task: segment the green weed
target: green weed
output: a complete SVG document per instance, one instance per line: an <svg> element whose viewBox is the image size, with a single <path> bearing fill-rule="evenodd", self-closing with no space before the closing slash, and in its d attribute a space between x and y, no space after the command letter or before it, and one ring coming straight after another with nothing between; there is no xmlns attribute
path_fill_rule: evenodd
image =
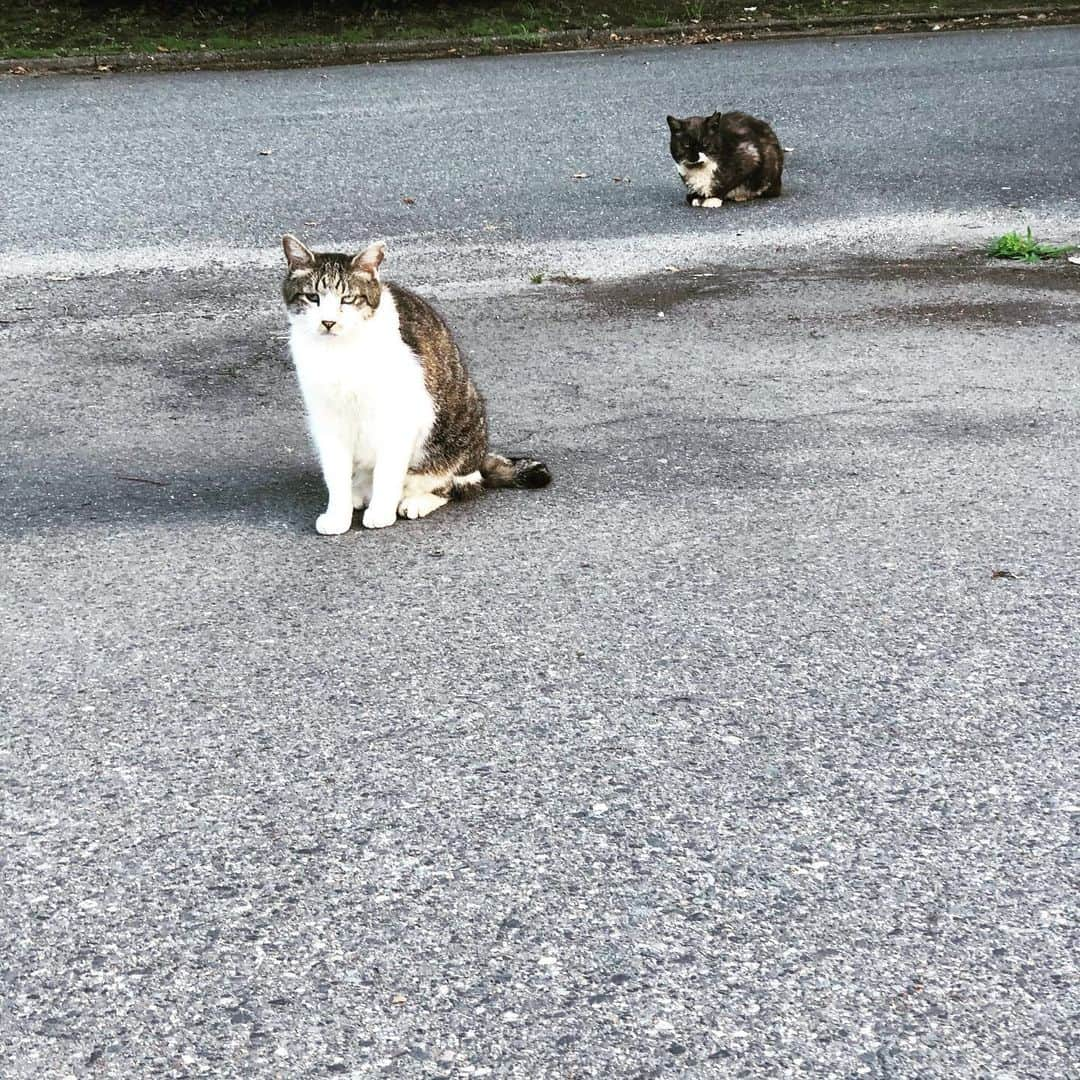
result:
<svg viewBox="0 0 1080 1080"><path fill-rule="evenodd" d="M1048 243L1034 241L1030 225L1023 236L1014 231L1000 236L991 243L987 253L991 257L1034 263L1044 260L1062 257L1077 249L1075 245L1053 245Z"/></svg>

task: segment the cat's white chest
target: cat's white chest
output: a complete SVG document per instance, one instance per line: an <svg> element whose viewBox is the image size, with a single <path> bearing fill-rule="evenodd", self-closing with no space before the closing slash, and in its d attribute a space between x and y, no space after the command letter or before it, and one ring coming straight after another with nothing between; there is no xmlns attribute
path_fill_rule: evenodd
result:
<svg viewBox="0 0 1080 1080"><path fill-rule="evenodd" d="M687 166L681 163L677 163L677 170L691 193L704 197L708 197L712 194L715 175L718 169L718 162L702 152L697 163Z"/></svg>
<svg viewBox="0 0 1080 1080"><path fill-rule="evenodd" d="M295 331L290 337L290 346L313 437L318 445L330 440L351 449L355 467L371 470L383 447L408 439L411 445L410 465L419 460L435 419L435 406L427 390L420 361L401 338L396 317L390 319L391 311L381 311L364 326L349 336L312 335Z"/></svg>

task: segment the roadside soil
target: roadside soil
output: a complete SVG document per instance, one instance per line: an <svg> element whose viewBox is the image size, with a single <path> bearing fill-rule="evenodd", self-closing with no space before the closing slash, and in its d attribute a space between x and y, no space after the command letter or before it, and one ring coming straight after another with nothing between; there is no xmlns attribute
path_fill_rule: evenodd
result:
<svg viewBox="0 0 1080 1080"><path fill-rule="evenodd" d="M664 3L645 0L611 5L589 0L584 3L547 6L521 3L442 5L398 4L343 16L311 3L312 12L270 11L255 15L215 14L213 8L169 15L144 9L110 8L95 14L89 5L52 6L15 3L0 14L0 73L18 76L57 73L105 74L117 71L277 68L538 51L738 41L795 36L944 31L982 28L1080 22L1080 4L987 7L972 0L954 0L940 4L914 0L900 9L882 0L787 0L765 4L737 2Z"/></svg>

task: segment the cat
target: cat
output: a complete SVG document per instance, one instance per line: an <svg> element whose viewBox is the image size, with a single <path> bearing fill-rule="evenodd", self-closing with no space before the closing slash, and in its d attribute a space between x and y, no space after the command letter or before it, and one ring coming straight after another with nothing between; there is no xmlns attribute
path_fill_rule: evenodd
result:
<svg viewBox="0 0 1080 1080"><path fill-rule="evenodd" d="M496 487L541 488L552 480L547 466L537 461L488 453L485 403L470 378L454 338L440 315L423 299L401 286L380 280L379 271L387 246L378 240L356 255L312 252L293 235L282 239L288 270L282 289L290 323L290 350L328 493L327 507L314 524L320 535L342 534L350 528L354 508L363 508L362 524L369 529L390 526L399 518L423 518L451 500Z"/></svg>
<svg viewBox="0 0 1080 1080"><path fill-rule="evenodd" d="M724 198L742 202L757 197L772 198L780 195L784 152L770 124L742 112L722 113L718 111L707 117L667 118L670 133L670 153L687 188L686 202L691 206L720 207Z"/></svg>

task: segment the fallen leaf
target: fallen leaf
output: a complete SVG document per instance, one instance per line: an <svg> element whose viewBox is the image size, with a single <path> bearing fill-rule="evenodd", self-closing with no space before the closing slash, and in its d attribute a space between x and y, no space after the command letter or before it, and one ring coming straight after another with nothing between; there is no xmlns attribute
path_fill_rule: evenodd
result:
<svg viewBox="0 0 1080 1080"><path fill-rule="evenodd" d="M613 177L613 181L616 183L624 183L629 184L632 182L630 177Z"/></svg>
<svg viewBox="0 0 1080 1080"><path fill-rule="evenodd" d="M306 226L317 226L319 221L311 220L309 221L305 221L304 224Z"/></svg>
<svg viewBox="0 0 1080 1080"><path fill-rule="evenodd" d="M668 272L679 272L680 268L676 266L672 265L664 266L664 270Z"/></svg>
<svg viewBox="0 0 1080 1080"><path fill-rule="evenodd" d="M263 149L258 151L260 156L268 156L272 155L273 151L272 149Z"/></svg>
<svg viewBox="0 0 1080 1080"><path fill-rule="evenodd" d="M583 172L578 172L573 174L572 174L571 178L576 180L588 178L590 174Z"/></svg>
<svg viewBox="0 0 1080 1080"><path fill-rule="evenodd" d="M399 993L393 995L391 999L391 1003L396 1005L400 1005L406 1003L407 999L405 995Z"/></svg>
<svg viewBox="0 0 1080 1080"><path fill-rule="evenodd" d="M29 73L28 69L23 66L16 66L10 69L10 73L14 75L24 75Z"/></svg>
<svg viewBox="0 0 1080 1080"><path fill-rule="evenodd" d="M170 50L166 47L162 45L158 45L155 50L160 53L168 53Z"/></svg>
<svg viewBox="0 0 1080 1080"><path fill-rule="evenodd" d="M1067 256L1067 261L1073 264L1080 265L1080 254L1075 254Z"/></svg>
<svg viewBox="0 0 1080 1080"><path fill-rule="evenodd" d="M997 569L992 572L991 579L998 579L1000 578L1016 580L1018 576L1007 569Z"/></svg>
<svg viewBox="0 0 1080 1080"><path fill-rule="evenodd" d="M98 65L96 69L101 72L108 72L112 69L107 65Z"/></svg>
<svg viewBox="0 0 1080 1080"><path fill-rule="evenodd" d="M406 196L402 198L402 202L406 205L411 205L415 204L415 198L410 196Z"/></svg>

